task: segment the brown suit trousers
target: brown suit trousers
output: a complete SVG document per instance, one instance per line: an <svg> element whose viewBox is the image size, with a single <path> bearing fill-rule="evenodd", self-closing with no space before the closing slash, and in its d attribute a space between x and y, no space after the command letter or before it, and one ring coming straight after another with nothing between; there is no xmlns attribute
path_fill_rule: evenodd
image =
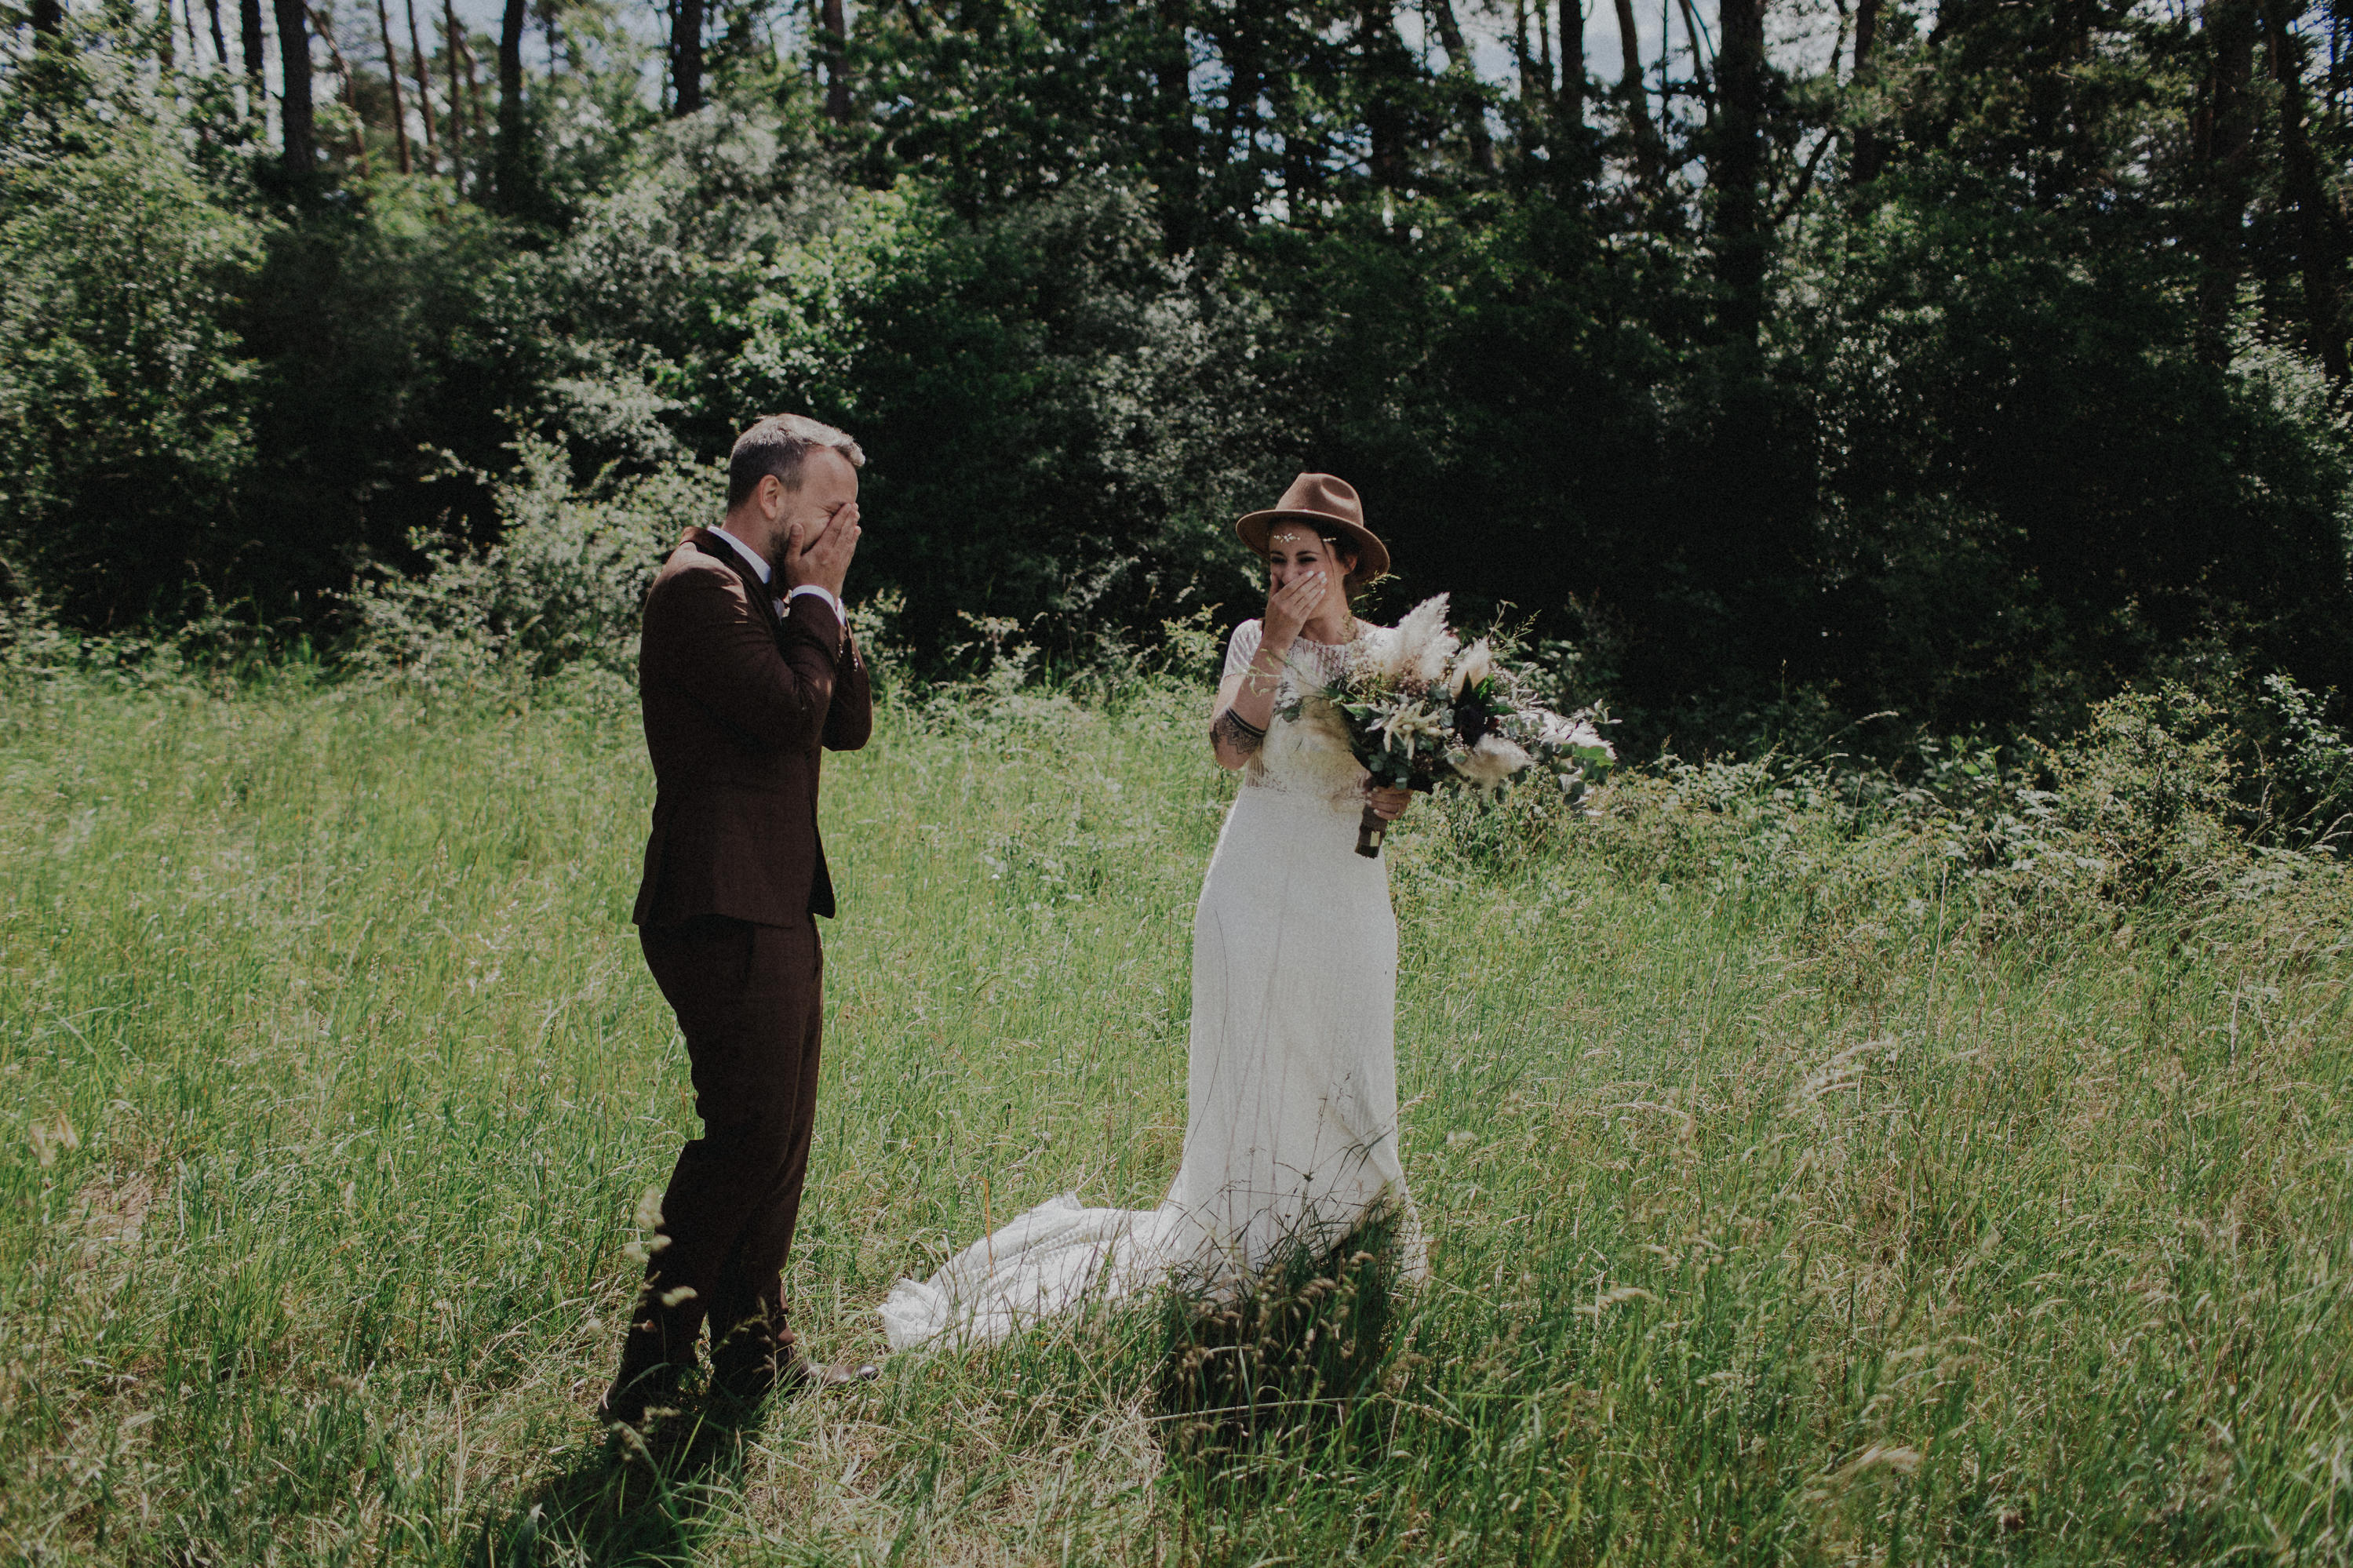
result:
<svg viewBox="0 0 2353 1568"><path fill-rule="evenodd" d="M702 1135L682 1146L663 1200L662 1246L649 1260L646 1291L632 1338L650 1332L635 1359L688 1363L707 1311L715 1356L749 1356L787 1344L782 1271L793 1238L810 1151L820 1065L822 952L813 919L776 927L706 915L672 928L640 931L647 963L686 1037Z"/></svg>

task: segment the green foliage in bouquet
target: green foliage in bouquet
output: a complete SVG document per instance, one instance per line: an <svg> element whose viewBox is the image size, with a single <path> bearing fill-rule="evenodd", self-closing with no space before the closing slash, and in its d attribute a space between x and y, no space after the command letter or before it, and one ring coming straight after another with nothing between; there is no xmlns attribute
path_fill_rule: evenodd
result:
<svg viewBox="0 0 2353 1568"><path fill-rule="evenodd" d="M1430 792L1452 784L1490 790L1531 767L1542 767L1574 802L1615 763L1615 752L1599 732L1596 713L1558 714L1535 702L1529 679L1498 663L1485 638L1465 649L1446 624L1448 595L1424 600L1393 629L1378 628L1363 638L1346 668L1318 689L1303 691L1281 711L1294 721L1315 701L1328 702L1343 722L1352 751L1376 786ZM1368 807L1360 853L1377 853L1379 826Z"/></svg>
<svg viewBox="0 0 2353 1568"><path fill-rule="evenodd" d="M1554 775L1573 799L1615 764L1615 752L1598 728L1605 720L1592 710L1564 716L1535 702L1532 679L1497 661L1492 645L1484 638L1465 649L1445 624L1448 595L1426 599L1395 628L1377 630L1363 639L1356 658L1322 690L1304 693L1284 710L1295 720L1309 700L1326 700L1343 719L1353 752L1377 785L1429 792L1450 783L1491 788L1535 765Z"/></svg>

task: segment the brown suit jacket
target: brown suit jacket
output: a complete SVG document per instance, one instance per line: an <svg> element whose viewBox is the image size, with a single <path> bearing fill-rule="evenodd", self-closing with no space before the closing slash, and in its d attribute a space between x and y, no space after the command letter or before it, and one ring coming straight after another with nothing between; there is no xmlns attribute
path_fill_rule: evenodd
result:
<svg viewBox="0 0 2353 1568"><path fill-rule="evenodd" d="M813 595L793 598L780 625L765 586L726 542L700 528L690 530L650 586L642 619L639 688L644 725L658 792L634 922L659 929L711 913L770 926L836 912L835 897L817 824L820 748L854 751L867 743L871 725L871 690L861 657L828 606Z"/></svg>

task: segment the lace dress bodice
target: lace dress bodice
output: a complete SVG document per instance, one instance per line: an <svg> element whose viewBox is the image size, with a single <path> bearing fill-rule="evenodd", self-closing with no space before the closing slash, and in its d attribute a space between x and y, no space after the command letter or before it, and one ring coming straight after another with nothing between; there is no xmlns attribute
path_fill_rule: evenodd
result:
<svg viewBox="0 0 2353 1568"><path fill-rule="evenodd" d="M1243 787L1323 797L1336 810L1360 811L1366 772L1355 757L1336 715L1327 707L1309 700L1294 721L1283 715L1303 696L1312 697L1345 669L1357 644L1324 644L1298 637L1286 653L1266 739L1243 770ZM1248 670L1260 649L1263 625L1256 619L1243 622L1232 635L1223 672L1229 678ZM1356 625L1359 639L1379 630L1359 620Z"/></svg>

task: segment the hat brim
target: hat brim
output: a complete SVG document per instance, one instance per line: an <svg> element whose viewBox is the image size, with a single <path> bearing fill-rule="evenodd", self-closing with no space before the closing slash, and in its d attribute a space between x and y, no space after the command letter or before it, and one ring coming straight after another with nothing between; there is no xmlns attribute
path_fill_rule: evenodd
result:
<svg viewBox="0 0 2353 1568"><path fill-rule="evenodd" d="M1356 575L1360 581L1368 583L1388 574L1391 560L1387 547L1376 535L1360 525L1329 513L1291 509L1271 509L1247 513L1236 521L1236 535L1261 559L1268 554L1268 539L1275 524L1288 521L1303 523L1323 533L1335 532L1347 538L1359 555Z"/></svg>

